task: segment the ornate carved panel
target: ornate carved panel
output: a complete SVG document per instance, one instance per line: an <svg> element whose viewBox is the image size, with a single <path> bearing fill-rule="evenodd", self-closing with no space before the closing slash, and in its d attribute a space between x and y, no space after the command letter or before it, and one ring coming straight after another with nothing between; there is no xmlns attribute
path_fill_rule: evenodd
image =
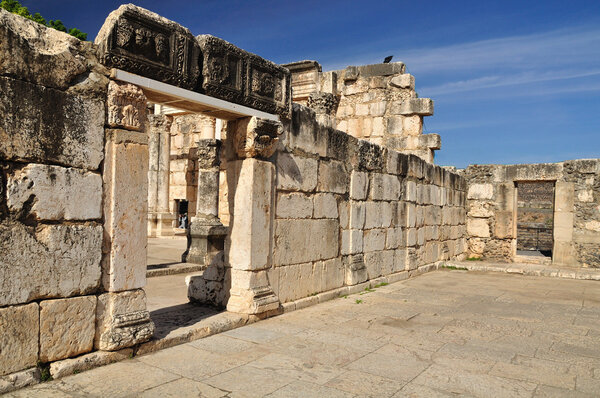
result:
<svg viewBox="0 0 600 398"><path fill-rule="evenodd" d="M235 150L238 156L242 158L248 158L252 157L267 158L273 155L279 140L279 136L283 131L282 123L254 117L237 120L233 137Z"/></svg>
<svg viewBox="0 0 600 398"><path fill-rule="evenodd" d="M107 124L113 128L117 127L132 130L141 130L146 119L146 98L143 92L139 87L129 84L110 81L108 86L107 107Z"/></svg>
<svg viewBox="0 0 600 398"><path fill-rule="evenodd" d="M101 62L108 67L113 67L170 84L189 89L194 89L198 86L199 70L198 60L200 52L193 36L189 31L175 23L141 8L131 5L124 5L112 13L107 19L95 41L99 45Z"/></svg>
<svg viewBox="0 0 600 398"><path fill-rule="evenodd" d="M208 95L288 118L291 113L291 97L290 74L288 70L253 54L240 49L224 40L208 35L202 35L197 37L202 53L203 60L202 64L203 92Z"/></svg>

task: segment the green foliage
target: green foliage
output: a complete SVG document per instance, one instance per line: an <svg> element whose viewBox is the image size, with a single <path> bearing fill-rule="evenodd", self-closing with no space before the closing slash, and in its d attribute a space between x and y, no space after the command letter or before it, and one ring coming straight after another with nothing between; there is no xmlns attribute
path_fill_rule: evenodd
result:
<svg viewBox="0 0 600 398"><path fill-rule="evenodd" d="M49 381L53 380L53 379L50 372L50 363L45 363L38 361L37 366L40 372L40 380L43 382Z"/></svg>
<svg viewBox="0 0 600 398"><path fill-rule="evenodd" d="M374 288L377 288L388 285L388 283L386 282L382 282L380 283L375 285Z"/></svg>
<svg viewBox="0 0 600 398"><path fill-rule="evenodd" d="M467 271L468 269L464 267L459 267L451 265L443 265L442 268L452 270L463 270Z"/></svg>
<svg viewBox="0 0 600 398"><path fill-rule="evenodd" d="M356 299L355 302L356 304L360 304L364 301L360 299Z"/></svg>
<svg viewBox="0 0 600 398"><path fill-rule="evenodd" d="M82 32L76 28L67 29L61 20L51 20L47 21L38 13L31 15L27 7L22 6L17 0L2 0L0 3L0 7L12 13L19 15L43 25L50 27L69 34L81 40L87 40L87 34Z"/></svg>

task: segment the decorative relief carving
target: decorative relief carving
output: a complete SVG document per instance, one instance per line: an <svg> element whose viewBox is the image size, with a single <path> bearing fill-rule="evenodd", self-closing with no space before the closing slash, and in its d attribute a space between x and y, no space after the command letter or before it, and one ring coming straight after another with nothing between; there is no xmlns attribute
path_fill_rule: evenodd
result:
<svg viewBox="0 0 600 398"><path fill-rule="evenodd" d="M256 157L267 158L273 155L279 140L278 136L282 134L283 128L282 123L255 117L241 119L235 122L236 126L234 134L234 145L237 155L242 158L251 158Z"/></svg>
<svg viewBox="0 0 600 398"><path fill-rule="evenodd" d="M202 35L197 37L203 55L202 70L203 83L202 88L204 93L218 98L237 103L287 118L291 116L291 80L289 71L282 67L248 52L244 51L221 39L208 35Z"/></svg>
<svg viewBox="0 0 600 398"><path fill-rule="evenodd" d="M215 139L202 139L197 142L198 168L201 170L206 170L214 168L217 168L217 172L220 164L220 153L222 141Z"/></svg>
<svg viewBox="0 0 600 398"><path fill-rule="evenodd" d="M108 67L114 67L157 80L185 88L192 89L197 88L200 71L198 66L199 54L199 49L192 34L179 25L146 10L132 5L124 5L108 17L95 42L99 45L101 62Z"/></svg>
<svg viewBox="0 0 600 398"><path fill-rule="evenodd" d="M107 108L108 112L107 119L107 124L111 127L116 127L134 130L141 130L146 116L146 98L142 90L138 87L134 85L112 81L110 81L108 88Z"/></svg>
<svg viewBox="0 0 600 398"><path fill-rule="evenodd" d="M311 108L318 114L335 115L339 99L338 97L330 93L322 92L314 92L309 95L307 102L307 106Z"/></svg>

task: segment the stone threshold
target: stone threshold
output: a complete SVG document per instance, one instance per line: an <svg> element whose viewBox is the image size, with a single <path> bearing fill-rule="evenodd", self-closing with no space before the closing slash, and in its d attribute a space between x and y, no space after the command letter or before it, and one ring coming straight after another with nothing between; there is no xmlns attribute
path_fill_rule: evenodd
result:
<svg viewBox="0 0 600 398"><path fill-rule="evenodd" d="M147 269L146 276L147 278L187 273L203 271L206 267L202 264L182 263L174 264L160 268Z"/></svg>
<svg viewBox="0 0 600 398"><path fill-rule="evenodd" d="M600 269L575 267L560 267L548 265L528 263L500 263L481 261L446 261L440 263L439 268L461 269L469 271L492 272L498 272L531 276L538 276L558 278L584 280L593 280L600 281Z"/></svg>

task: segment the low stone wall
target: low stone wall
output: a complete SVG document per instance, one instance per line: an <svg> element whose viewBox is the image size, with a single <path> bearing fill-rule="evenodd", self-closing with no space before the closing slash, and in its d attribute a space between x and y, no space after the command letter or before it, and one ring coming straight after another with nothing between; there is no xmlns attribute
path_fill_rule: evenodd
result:
<svg viewBox="0 0 600 398"><path fill-rule="evenodd" d="M465 251L465 219L466 183L464 179L438 166L434 166L413 155L401 154L316 123L316 116L311 109L294 103L291 123L282 137L282 145L273 160L276 169L273 238L272 266L268 273L270 282L281 304L347 285L352 285L442 260L459 258Z"/></svg>
<svg viewBox="0 0 600 398"><path fill-rule="evenodd" d="M540 181L550 181L554 183L553 243L552 258L554 264L587 267L600 267L600 214L598 210L600 205L600 159L582 159L549 164L509 165L471 165L461 172L468 181L468 192L467 196L468 212L467 216L468 250L469 256L512 261L516 255L517 239L516 213L517 209L517 187L519 182Z"/></svg>

